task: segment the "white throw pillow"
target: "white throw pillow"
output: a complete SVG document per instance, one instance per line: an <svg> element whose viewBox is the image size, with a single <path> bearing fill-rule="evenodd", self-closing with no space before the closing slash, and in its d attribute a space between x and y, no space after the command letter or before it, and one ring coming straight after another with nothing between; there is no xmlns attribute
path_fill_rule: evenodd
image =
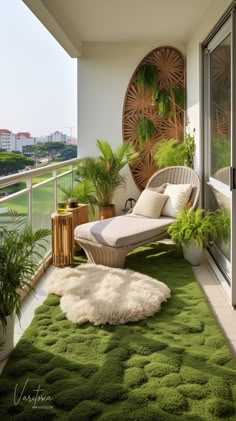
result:
<svg viewBox="0 0 236 421"><path fill-rule="evenodd" d="M190 184L169 184L166 188L164 192L164 195L168 195L169 197L165 204L165 205L162 210L162 215L171 217L175 218L177 214L181 209L185 208L188 203L191 193L192 189L192 185Z"/></svg>
<svg viewBox="0 0 236 421"><path fill-rule="evenodd" d="M168 198L168 196L163 194L161 194L151 190L145 189L141 194L134 208L132 213L134 214L143 216L151 218L159 218L164 205Z"/></svg>
<svg viewBox="0 0 236 421"><path fill-rule="evenodd" d="M169 183L165 183L160 186L158 187L148 187L145 189L153 191L160 193L164 193L164 192L166 188Z"/></svg>

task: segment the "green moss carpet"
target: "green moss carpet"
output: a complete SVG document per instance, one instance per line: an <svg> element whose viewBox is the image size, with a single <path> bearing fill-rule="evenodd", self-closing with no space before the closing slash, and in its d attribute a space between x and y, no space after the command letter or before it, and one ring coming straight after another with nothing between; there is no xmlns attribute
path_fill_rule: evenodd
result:
<svg viewBox="0 0 236 421"><path fill-rule="evenodd" d="M142 321L125 325L96 327L88 323L82 326L74 325L65 318L59 307L59 297L51 294L37 310L34 319L13 352L0 378L0 412L2 420L32 421L37 420L54 420L83 421L88 420L111 421L165 421L236 420L235 406L236 398L236 363L207 305L204 297L194 277L190 266L178 253L173 246L153 244L133 251L127 258L126 267L145 273L167 284L172 289L172 298L162 305L161 311L154 316Z"/></svg>

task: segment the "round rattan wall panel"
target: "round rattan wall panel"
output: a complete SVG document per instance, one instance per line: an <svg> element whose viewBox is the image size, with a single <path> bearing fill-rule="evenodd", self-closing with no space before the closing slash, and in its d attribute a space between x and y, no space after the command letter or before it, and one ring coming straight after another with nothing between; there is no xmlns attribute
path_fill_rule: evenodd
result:
<svg viewBox="0 0 236 421"><path fill-rule="evenodd" d="M154 101L151 88L145 88L137 83L137 72L141 65L145 65L156 66L157 72L157 80L158 90L169 90L172 88L185 88L185 64L182 54L176 49L172 47L159 47L151 52L144 58L136 69L129 83L124 101L123 114L123 139L132 143L139 152L140 156L136 164L130 168L135 182L138 188L144 189L149 178L157 169L152 157L152 151L154 146L162 139L167 139L172 138L183 139L184 113L184 109L177 106L167 115L159 115L157 108L158 96ZM137 132L138 121L144 117L151 121L155 128L152 138L145 142L144 144L140 144Z"/></svg>

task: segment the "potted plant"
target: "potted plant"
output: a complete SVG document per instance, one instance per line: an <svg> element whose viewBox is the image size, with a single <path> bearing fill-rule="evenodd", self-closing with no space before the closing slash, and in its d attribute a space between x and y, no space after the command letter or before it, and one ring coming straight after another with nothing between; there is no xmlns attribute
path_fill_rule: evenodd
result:
<svg viewBox="0 0 236 421"><path fill-rule="evenodd" d="M45 249L45 245L46 237L52 232L47 229L39 229L34 231L29 223L25 223L25 218L18 216L14 211L9 211L9 215L13 222L7 226L0 226L0 317L0 342L4 343L3 347L0 352L0 360L6 358L13 348L14 340L14 330L15 314L20 318L20 299L23 288L31 288L31 281L39 265L38 261L42 259L41 251Z"/></svg>
<svg viewBox="0 0 236 421"><path fill-rule="evenodd" d="M95 210L95 205L97 205L97 199L95 195L95 193L96 193L92 184L88 179L82 179L77 176L75 180L76 182L77 183L72 186L74 187L65 187L59 186L59 189L62 191L63 195L63 199L67 201L72 198L76 198L78 203L87 204L88 206L89 215L94 218Z"/></svg>
<svg viewBox="0 0 236 421"><path fill-rule="evenodd" d="M125 177L120 174L121 169L127 164L133 164L138 157L138 153L130 143L126 142L122 143L114 152L109 143L104 140L97 140L97 146L100 152L99 157L88 157L83 159L79 162L77 176L89 180L92 184L94 188L99 208L100 219L105 219L115 215L115 207L112 203L115 192L117 188L125 185Z"/></svg>
<svg viewBox="0 0 236 421"><path fill-rule="evenodd" d="M216 238L218 233L217 224L214 219L214 212L206 211L201 208L195 210L191 209L183 209L178 213L175 221L168 227L167 232L175 242L178 245L182 245L183 249L183 253L186 260L193 265L198 265L200 262L202 253L203 245Z"/></svg>

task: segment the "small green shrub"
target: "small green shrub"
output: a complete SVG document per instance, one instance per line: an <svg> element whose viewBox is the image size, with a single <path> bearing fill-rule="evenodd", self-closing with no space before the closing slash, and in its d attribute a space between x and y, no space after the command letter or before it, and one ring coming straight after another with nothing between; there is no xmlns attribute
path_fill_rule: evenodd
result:
<svg viewBox="0 0 236 421"><path fill-rule="evenodd" d="M153 158L158 168L163 168L171 166L179 166L184 165L185 155L185 148L183 142L180 141L176 139L170 139L168 140L164 139L159 142L158 143L154 151Z"/></svg>

